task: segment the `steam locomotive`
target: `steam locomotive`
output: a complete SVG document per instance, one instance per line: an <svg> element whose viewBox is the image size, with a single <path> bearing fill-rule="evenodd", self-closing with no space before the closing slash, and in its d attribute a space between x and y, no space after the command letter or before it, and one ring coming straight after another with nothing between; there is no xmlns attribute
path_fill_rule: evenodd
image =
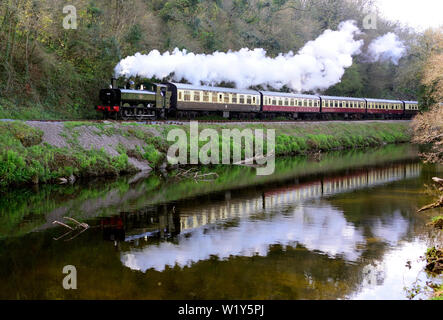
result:
<svg viewBox="0 0 443 320"><path fill-rule="evenodd" d="M133 119L140 120L173 118L186 119L209 115L217 115L232 119L272 119L281 118L314 120L319 119L409 119L419 112L418 101L409 101L363 98L342 97L299 94L279 92L250 90L207 86L197 86L188 84L168 82L151 84L150 88L141 85L136 88L133 82L128 83L126 88L117 88L116 79L112 79L110 88L100 90L99 96L101 103L96 109L103 113L103 118L109 118L126 120Z"/></svg>

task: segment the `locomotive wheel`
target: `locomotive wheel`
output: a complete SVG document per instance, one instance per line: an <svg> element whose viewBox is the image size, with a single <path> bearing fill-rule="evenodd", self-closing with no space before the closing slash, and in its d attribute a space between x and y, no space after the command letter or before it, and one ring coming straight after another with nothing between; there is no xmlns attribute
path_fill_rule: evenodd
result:
<svg viewBox="0 0 443 320"><path fill-rule="evenodd" d="M122 111L121 116L122 120L129 120L131 118L132 114L131 110L128 108L124 108Z"/></svg>
<svg viewBox="0 0 443 320"><path fill-rule="evenodd" d="M136 115L136 119L140 121L143 119L143 110L141 109L136 109L135 111Z"/></svg>

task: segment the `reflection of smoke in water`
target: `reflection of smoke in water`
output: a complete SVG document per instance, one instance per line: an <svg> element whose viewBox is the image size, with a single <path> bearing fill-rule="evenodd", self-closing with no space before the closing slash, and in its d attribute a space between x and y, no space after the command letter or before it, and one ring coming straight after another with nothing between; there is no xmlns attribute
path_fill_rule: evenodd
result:
<svg viewBox="0 0 443 320"><path fill-rule="evenodd" d="M212 254L221 259L225 259L231 256L246 256L250 257L255 255L266 256L270 245L275 244L295 246L298 242L309 250L316 250L333 257L340 255L349 261L356 261L362 252L357 248L366 242L361 230L355 228L352 224L348 223L342 213L330 207L314 208L308 208L295 209L291 216L281 216L274 217L270 220L259 220L253 221L242 219L238 226L225 229L206 229L202 227L192 230L192 232L179 235L178 244L168 242L164 242L156 246L149 246L140 251L133 251L122 253L121 259L124 265L132 269L144 271L153 268L159 271L164 270L166 266L177 266L184 267L196 262L209 259Z"/></svg>

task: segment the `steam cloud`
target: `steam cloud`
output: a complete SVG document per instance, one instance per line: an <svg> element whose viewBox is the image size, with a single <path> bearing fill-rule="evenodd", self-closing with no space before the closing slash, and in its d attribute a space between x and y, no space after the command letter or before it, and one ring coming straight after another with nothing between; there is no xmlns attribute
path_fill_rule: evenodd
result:
<svg viewBox="0 0 443 320"><path fill-rule="evenodd" d="M341 23L336 31L326 30L315 40L307 42L305 46L296 54L291 51L273 58L266 56L266 51L261 48L251 49L244 48L238 51L218 52L211 54L197 54L176 48L172 53L168 51L162 54L157 50L152 50L149 54L145 55L139 53L125 58L115 67L115 75L129 77L133 76L165 78L173 73L173 79L177 81L185 79L195 85L205 84L212 85L225 81L235 83L237 88L246 88L256 85L263 85L278 89L286 85L294 91L314 91L326 89L340 81L346 69L352 65L354 55L360 54L363 40L354 40L355 36L361 33L354 21L350 20ZM371 61L384 60L391 60L396 65L405 52L405 47L395 34L389 32L373 41L369 46L368 54Z"/></svg>
<svg viewBox="0 0 443 320"><path fill-rule="evenodd" d="M211 54L196 54L183 50L175 49L172 53L166 52L162 54L157 50L152 50L149 54L145 55L138 53L122 60L115 68L115 75L129 77L134 76L163 78L174 72L174 80L186 79L195 85L206 84L213 85L223 81L236 83L237 88L245 88L255 85L267 85L277 89L285 85L296 91L305 91L321 89L325 89L339 82L346 69L352 65L352 57L360 52L363 42L353 38L360 33L354 21L345 21L340 24L337 31L327 30L320 35L316 40L310 41L296 54L291 51L273 58L266 56L266 51L260 48L252 50L245 48L235 52L215 52Z"/></svg>
<svg viewBox="0 0 443 320"><path fill-rule="evenodd" d="M371 43L368 48L368 53L372 62L379 61L377 60L386 61L391 60L393 64L398 64L399 59L405 54L406 50L404 45L398 38L394 33L391 32L379 37L373 41Z"/></svg>

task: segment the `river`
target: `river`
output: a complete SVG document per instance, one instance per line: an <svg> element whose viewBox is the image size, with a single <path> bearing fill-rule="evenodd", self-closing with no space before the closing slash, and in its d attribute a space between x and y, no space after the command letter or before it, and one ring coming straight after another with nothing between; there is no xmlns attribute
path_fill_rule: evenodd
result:
<svg viewBox="0 0 443 320"><path fill-rule="evenodd" d="M46 186L18 189L2 194L0 201L0 299L408 299L408 292L404 289L435 279L423 270L425 263L421 257L437 236L426 224L439 209L417 215L416 210L433 199L424 192L432 177L443 173L443 167L420 163L416 147L406 144L375 149L328 153L317 159L298 157L277 160L275 173L271 176L256 176L253 168L239 167L220 167L204 170L218 173L219 177L214 181L181 180L153 175L149 177L123 177L117 180L99 179L67 186ZM65 265L75 266L77 274L77 290L65 290L62 285ZM56 221L72 224L66 217L88 224L89 228L71 231L52 222ZM427 298L424 293L415 298Z"/></svg>

